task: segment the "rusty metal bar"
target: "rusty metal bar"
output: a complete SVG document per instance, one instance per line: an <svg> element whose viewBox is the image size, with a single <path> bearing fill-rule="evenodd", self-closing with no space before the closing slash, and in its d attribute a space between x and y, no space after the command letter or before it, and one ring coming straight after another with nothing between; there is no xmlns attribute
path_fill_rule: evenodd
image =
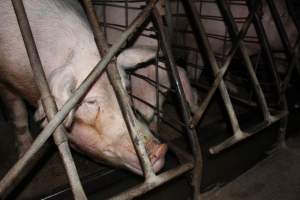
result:
<svg viewBox="0 0 300 200"><path fill-rule="evenodd" d="M175 178L176 177L193 169L193 162L188 162L168 171L163 173L158 176L154 176L148 179L143 183L133 188L110 199L111 200L123 200L132 199L145 193Z"/></svg>
<svg viewBox="0 0 300 200"><path fill-rule="evenodd" d="M247 52L247 50L244 44L245 43L241 41L239 50L240 50L242 57L250 77L252 85L258 99L259 104L262 110L264 118L267 121L271 120L271 115L268 109L268 106L266 100L259 82L256 76L250 57ZM238 32L238 28L235 22L229 7L225 2L224 0L217 0L217 3L221 11L225 23L232 38L238 37L237 36ZM256 0L256 4L254 8L249 12L255 13L258 7L258 4Z"/></svg>
<svg viewBox="0 0 300 200"><path fill-rule="evenodd" d="M24 42L29 59L32 69L35 81L41 95L42 104L48 120L50 121L56 113L57 109L56 104L52 96L45 76L41 62L34 39L32 33L22 0L12 0L12 2ZM62 160L64 165L71 188L73 193L74 199L87 199L81 184L73 158L69 147L68 142L66 135L66 131L62 125L55 130L54 135L54 141L57 146ZM16 184L7 184L2 186L0 192L2 198L5 198L9 192L13 189Z"/></svg>
<svg viewBox="0 0 300 200"><path fill-rule="evenodd" d="M219 71L214 81L205 98L202 102L200 106L195 112L193 116L192 124L196 125L197 124L198 124L204 113L209 103L216 91L218 87L218 86L226 73L231 62L244 37L245 37L250 26L254 15L254 14L253 10L248 16L246 21L238 35L234 40L233 43L232 47L229 52L228 54L227 52L224 54L228 55L223 65Z"/></svg>
<svg viewBox="0 0 300 200"><path fill-rule="evenodd" d="M146 180L156 175L155 174L151 166L152 166L146 150L145 145L143 142L143 134L139 131L137 120L131 107L130 100L126 90L122 84L120 75L117 66L114 60L107 69L107 74L109 78L114 90L122 112L127 128L129 132L136 151L141 163L141 164ZM109 47L106 41L102 32L95 12L92 4L90 0L82 0L85 7L87 15L92 27L96 41L96 43L101 55L102 56L106 55ZM153 8L158 0L150 0L147 7L144 9L144 13L148 13L143 17L147 18L150 14Z"/></svg>
<svg viewBox="0 0 300 200"><path fill-rule="evenodd" d="M161 43L162 50L167 59L167 66L171 75L172 75L173 80L172 80L175 86L180 105L182 111L183 119L186 125L187 134L190 142L193 154L194 160L193 178L192 182L193 188L193 199L200 199L200 187L202 175L202 155L200 146L195 128L191 123L192 119L191 114L189 111L188 106L183 89L182 84L180 80L176 65L175 60L172 53L170 41L169 41L164 28L163 22L158 10L155 8L153 11L153 22L157 29Z"/></svg>
<svg viewBox="0 0 300 200"><path fill-rule="evenodd" d="M62 107L51 120L37 137L31 146L21 159L16 162L15 164L2 179L0 183L0 192L6 190L10 187L15 187L30 170L33 167L34 163L32 163L37 153L43 145L55 130L63 121L67 115L79 102L96 80L97 80L111 60L118 52L120 48L126 44L127 39L133 36L134 34L147 18L144 16L149 14L142 12L142 14L137 17L127 30L123 33L118 41L110 48L108 52L90 73L80 86L75 90L73 94L70 98Z"/></svg>

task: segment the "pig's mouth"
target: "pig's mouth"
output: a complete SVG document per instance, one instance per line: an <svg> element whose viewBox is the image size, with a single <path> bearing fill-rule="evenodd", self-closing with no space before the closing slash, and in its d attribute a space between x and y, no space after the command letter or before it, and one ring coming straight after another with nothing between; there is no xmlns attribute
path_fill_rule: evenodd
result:
<svg viewBox="0 0 300 200"><path fill-rule="evenodd" d="M154 172L158 172L164 165L165 161L165 155L167 151L167 145L165 144L160 144L157 146L152 146L154 150L155 151L147 152L150 154L149 159L150 157L151 166ZM143 175L143 172L138 158L136 154L135 153L132 161L133 162L124 162L125 167L129 169L135 173L140 174L138 175ZM148 147L150 146L148 145L147 145Z"/></svg>
<svg viewBox="0 0 300 200"><path fill-rule="evenodd" d="M139 163L131 164L133 163L129 164L125 163L125 167L129 169L133 172L139 175L143 175L143 172L141 166L140 167ZM159 159L157 159L157 160L153 162L151 160L152 164L152 168L154 172L158 172L164 165L165 161L165 158L163 157Z"/></svg>

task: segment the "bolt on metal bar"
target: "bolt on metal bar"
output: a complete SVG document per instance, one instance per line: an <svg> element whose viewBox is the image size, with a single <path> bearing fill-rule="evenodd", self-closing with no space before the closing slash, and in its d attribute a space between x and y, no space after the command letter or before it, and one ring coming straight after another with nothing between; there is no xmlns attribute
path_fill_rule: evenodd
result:
<svg viewBox="0 0 300 200"><path fill-rule="evenodd" d="M35 43L22 0L12 0L12 2L23 39L29 59L34 77L36 85L37 85L41 96L43 108L49 121L51 120L57 111L56 104L52 96L45 76L41 62ZM65 130L63 126L59 126L56 130L54 134L54 140L57 146L66 171L69 182L73 193L74 199L87 199L81 184L79 177L68 143ZM13 184L4 184L10 182L1 182L2 186L0 192L2 198L5 198L9 192L13 189L16 184L16 182Z"/></svg>
<svg viewBox="0 0 300 200"><path fill-rule="evenodd" d="M137 120L131 107L130 100L126 90L122 84L120 75L117 66L114 60L107 69L107 74L109 78L114 90L118 101L126 124L136 151L141 163L145 178L148 179L156 175L155 174L152 168L151 162L148 156L143 139L143 135L141 131L138 127ZM108 45L101 30L97 17L92 4L90 0L82 0L85 7L88 18L90 22L96 39L96 43L102 57L107 54L108 49ZM153 8L158 0L151 0L147 3L147 7L145 8L143 13L147 13L143 16L146 18L149 16Z"/></svg>
<svg viewBox="0 0 300 200"><path fill-rule="evenodd" d="M31 146L21 159L18 160L2 179L0 183L0 193L5 190L9 187L15 187L33 167L32 161L37 159L36 155L43 145L56 129L63 121L67 115L80 101L84 96L89 89L102 73L111 60L118 52L120 48L126 44L127 39L131 38L139 28L144 22L148 18L144 16L149 14L142 12L142 14L138 16L125 32L121 36L119 40L111 47L107 53L102 59L94 68L80 86L75 90L73 94L65 104L60 109L37 137Z"/></svg>
<svg viewBox="0 0 300 200"><path fill-rule="evenodd" d="M197 124L198 124L211 100L217 89L219 84L223 78L226 73L233 58L243 39L246 35L249 28L251 24L253 16L254 16L254 12L253 11L249 13L249 14L246 21L240 31L237 37L234 39L232 47L229 51L229 53L226 52L225 55L228 55L227 58L224 63L217 75L217 76L214 81L205 98L202 102L200 106L195 112L193 116L192 124L196 125Z"/></svg>
<svg viewBox="0 0 300 200"><path fill-rule="evenodd" d="M264 118L267 121L271 120L271 115L268 109L268 106L263 92L261 87L254 70L250 57L244 44L245 43L241 41L239 49L241 53L244 62L250 77L252 85L258 99L259 104L262 110ZM238 28L235 22L229 7L225 2L224 0L217 0L217 3L221 11L225 23L232 38L238 37L237 36L238 32ZM259 6L259 1L256 1L255 9L254 7L250 12L255 13Z"/></svg>
<svg viewBox="0 0 300 200"><path fill-rule="evenodd" d="M197 42L198 48L202 52L204 56L203 57L208 63L212 69L214 76L216 77L220 69L212 49L209 42L207 35L206 35L204 27L196 9L191 0L181 0L182 3L185 10L185 13L189 16L188 19L189 21ZM236 115L228 92L226 88L226 86L224 80L221 80L221 81L218 87L222 97L226 109L230 120L233 131L236 135L241 135L242 133L239 125L238 120Z"/></svg>
<svg viewBox="0 0 300 200"><path fill-rule="evenodd" d="M176 65L175 60L172 53L170 41L169 41L165 31L162 19L156 7L153 11L153 22L157 29L161 43L161 47L163 52L167 59L167 66L169 69L171 74L172 80L175 86L180 105L182 111L183 119L186 125L187 134L191 145L194 159L193 179L192 183L193 187L193 199L200 199L200 187L202 175L202 158L201 149L195 129L195 127L190 124L192 120L191 115L189 111L188 106L183 89L182 84L180 80Z"/></svg>

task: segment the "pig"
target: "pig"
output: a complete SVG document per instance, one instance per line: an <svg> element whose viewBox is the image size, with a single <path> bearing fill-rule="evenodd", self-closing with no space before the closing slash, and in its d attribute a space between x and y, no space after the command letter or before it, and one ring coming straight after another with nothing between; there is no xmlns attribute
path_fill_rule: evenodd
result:
<svg viewBox="0 0 300 200"><path fill-rule="evenodd" d="M73 92L83 81L92 69L101 59L97 49L91 29L79 2L75 0L25 0L24 4L48 83L59 109L66 102ZM128 169L137 174L142 174L140 163L131 140L112 87L105 72L89 90L81 102L69 115L65 127L68 131L69 142L74 149L87 155L96 161L103 162ZM15 127L16 138L19 145L19 151L20 157L28 149L33 139L28 128L27 113L24 101L37 108L35 115L36 120L43 120L45 115L40 103L40 95L34 80L30 65L12 5L10 0L1 0L0 5L0 17L2 21L0 28L0 96L9 111L10 117ZM145 136L145 144L154 172L158 171L163 167L167 146L154 137L144 122L138 120L139 129Z"/></svg>
<svg viewBox="0 0 300 200"><path fill-rule="evenodd" d="M131 76L131 83L129 83L129 77L127 76L125 71L134 69L136 74L147 78L153 81L154 83L157 82L156 77L156 66L154 62L150 63L149 64L150 60L155 61L156 55L159 52L153 47L149 46L135 45L135 46L124 50L117 58L117 65L122 75L124 87L131 90L132 95L138 98L133 98L133 106L139 113L142 118L149 126L152 131L156 132L158 127L156 127L157 123L156 124L157 119L155 115L155 110L151 107L156 107L156 88L154 84L148 82L148 81L134 75ZM191 86L185 70L181 67L177 66L179 77L183 87L184 94L189 105L191 112L197 111L198 106L198 97L196 92ZM165 100L165 96L171 86L169 76L166 68L165 63L158 61L158 81L161 86L159 88L159 103L158 107L161 112L162 107ZM147 63L141 67L137 68L138 64ZM146 102L152 106L149 106L140 100L142 100ZM131 86L129 89L129 84Z"/></svg>

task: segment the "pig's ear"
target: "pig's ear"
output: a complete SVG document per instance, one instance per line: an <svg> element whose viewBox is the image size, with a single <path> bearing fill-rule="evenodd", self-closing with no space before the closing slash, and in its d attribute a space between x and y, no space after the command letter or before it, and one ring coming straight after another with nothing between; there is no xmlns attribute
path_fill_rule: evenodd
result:
<svg viewBox="0 0 300 200"><path fill-rule="evenodd" d="M127 69L133 69L139 64L148 62L156 57L156 54L157 52L155 47L137 46L139 47L134 47L126 49L119 54L117 58L117 66L126 70Z"/></svg>
<svg viewBox="0 0 300 200"><path fill-rule="evenodd" d="M71 96L76 87L76 80L72 73L72 71L68 68L60 68L56 70L49 76L49 86L51 90L52 94L55 99L58 109L60 109L64 104ZM44 118L45 118L45 114L41 103L40 102L37 110L35 114L35 119L39 121ZM74 109L70 111L64 122L64 124L67 128L71 126L74 117L75 109Z"/></svg>

